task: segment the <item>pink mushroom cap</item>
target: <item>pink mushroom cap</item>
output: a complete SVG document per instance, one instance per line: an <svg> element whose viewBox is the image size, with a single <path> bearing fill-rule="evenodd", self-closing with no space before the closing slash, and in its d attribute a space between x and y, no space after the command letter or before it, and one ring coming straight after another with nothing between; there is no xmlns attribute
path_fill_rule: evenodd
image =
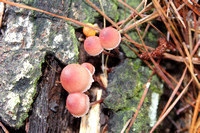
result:
<svg viewBox="0 0 200 133"><path fill-rule="evenodd" d="M99 35L99 37L102 47L108 50L111 50L115 48L120 44L121 40L121 35L118 30L115 29L111 27L107 27L107 28L102 29Z"/></svg>
<svg viewBox="0 0 200 133"><path fill-rule="evenodd" d="M94 56L98 55L103 51L103 47L102 47L100 42L99 37L95 36L91 36L87 38L86 39L84 42L84 48L87 53L92 56Z"/></svg>
<svg viewBox="0 0 200 133"><path fill-rule="evenodd" d="M85 115L85 113L86 115L88 111L90 106L89 97L83 93L77 92L75 93L70 93L67 98L66 101L66 106L68 110L73 116L77 117L81 117Z"/></svg>
<svg viewBox="0 0 200 133"><path fill-rule="evenodd" d="M91 86L92 82L94 81L92 77L92 75L89 71L89 70L79 64L69 64L62 70L60 78L61 83L64 89L70 93L77 92L84 92L88 90Z"/></svg>
<svg viewBox="0 0 200 133"><path fill-rule="evenodd" d="M86 63L82 63L81 65L88 69L92 75L95 73L95 67L90 63L84 62Z"/></svg>

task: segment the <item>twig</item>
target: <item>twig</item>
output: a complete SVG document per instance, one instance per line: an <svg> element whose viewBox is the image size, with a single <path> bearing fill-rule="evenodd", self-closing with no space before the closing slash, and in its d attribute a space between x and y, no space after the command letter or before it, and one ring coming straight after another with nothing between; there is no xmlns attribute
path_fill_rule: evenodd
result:
<svg viewBox="0 0 200 133"><path fill-rule="evenodd" d="M188 61L188 57L185 57L185 58L181 56L176 56L168 53L164 53L163 56L164 59L168 59L173 60L179 62L183 62ZM191 60L193 64L195 64L200 65L200 61L199 58L195 57L194 56Z"/></svg>
<svg viewBox="0 0 200 133"><path fill-rule="evenodd" d="M186 67L182 75L182 76L179 81L177 85L173 91L173 93L171 94L169 99L166 105L165 106L165 107L162 112L160 116L161 117L164 113L170 104L174 97L181 85L187 71L187 67Z"/></svg>
<svg viewBox="0 0 200 133"><path fill-rule="evenodd" d="M200 90L199 92L198 97L196 101L196 104L195 109L193 115L192 121L190 129L190 133L193 133L195 124L196 122L197 117L199 108L200 106Z"/></svg>
<svg viewBox="0 0 200 133"><path fill-rule="evenodd" d="M96 10L107 20L115 27L119 30L120 30L120 27L106 15L99 9L89 0L85 0Z"/></svg>
<svg viewBox="0 0 200 133"><path fill-rule="evenodd" d="M180 94L175 100L172 104L166 111L162 116L156 123L152 129L151 129L150 133L154 133L153 132L161 122L170 112L176 104L185 93L186 92L188 87L193 80L193 77L182 91Z"/></svg>
<svg viewBox="0 0 200 133"><path fill-rule="evenodd" d="M160 74L158 75L162 75L160 76L167 82L165 83L169 83L167 84L172 88L174 88L173 84L171 82L162 71L159 67L159 66L152 57L148 51L148 50L139 32L139 30L137 26L137 23L136 25L136 29L141 41L142 41L142 43L147 53L150 58L150 59L153 63L155 66L155 67L157 70L156 71ZM143 62L148 63L146 61ZM154 70L153 68L152 70Z"/></svg>
<svg viewBox="0 0 200 133"><path fill-rule="evenodd" d="M141 14L139 14L136 10L132 8L126 3L121 0L119 0L117 1L121 3L130 9L139 16L141 16Z"/></svg>
<svg viewBox="0 0 200 133"><path fill-rule="evenodd" d="M9 132L1 122L0 123L0 127L2 128L5 133L9 133Z"/></svg>
<svg viewBox="0 0 200 133"><path fill-rule="evenodd" d="M129 119L124 126L120 133L124 133L131 120L132 119Z"/></svg>
<svg viewBox="0 0 200 133"><path fill-rule="evenodd" d="M187 104L187 105L177 110L176 111L177 116L178 115L182 112L192 106L189 104ZM195 104L195 102L192 103Z"/></svg>
<svg viewBox="0 0 200 133"><path fill-rule="evenodd" d="M167 116L167 117L176 128L177 132L175 133L180 133L180 125L177 125L175 121L169 116Z"/></svg>
<svg viewBox="0 0 200 133"><path fill-rule="evenodd" d="M170 4L173 9L179 20L183 26L185 29L186 27L180 15L177 10L177 9L172 1L170 1Z"/></svg>
<svg viewBox="0 0 200 133"><path fill-rule="evenodd" d="M181 38L174 26L170 19L169 19L165 13L166 12L162 9L157 0L153 0L153 3L157 10L160 15L160 16L169 32L170 32L170 34L174 41L181 55L181 56L185 57L185 56L182 50L179 42L177 41L179 40L180 42L182 42ZM176 35L178 39L178 40L176 38L175 35ZM172 29L170 27L171 25ZM175 34L174 36L174 31L175 33ZM173 28L173 32L172 30Z"/></svg>
<svg viewBox="0 0 200 133"><path fill-rule="evenodd" d="M5 8L5 4L1 2L0 3L0 29L2 25L3 16Z"/></svg>
<svg viewBox="0 0 200 133"><path fill-rule="evenodd" d="M133 123L136 118L143 103L149 88L151 79L153 75L155 72L154 70L152 73L153 74L151 74L149 79L147 83L146 82L146 86L142 96L140 100L140 102L135 113L131 122L128 128L127 129L126 133L128 133Z"/></svg>
<svg viewBox="0 0 200 133"><path fill-rule="evenodd" d="M192 12L194 12L199 16L200 16L199 5L196 3L193 4L195 5L191 5L187 0L183 0L188 7L192 10L194 11Z"/></svg>
<svg viewBox="0 0 200 133"><path fill-rule="evenodd" d="M194 68L193 63L192 65L191 57L187 48L185 44L186 43L183 43L184 49L188 58L189 62L189 64L185 61L184 61L190 72L195 81L196 84L199 90L200 90L200 84L196 76L195 76L193 68Z"/></svg>
<svg viewBox="0 0 200 133"><path fill-rule="evenodd" d="M56 17L70 21L79 25L85 26L96 30L99 31L101 30L98 28L93 27L86 24L70 18L54 14L43 10L39 9L24 5L12 2L5 0L0 0L0 2L1 2L14 6L27 9L36 11L51 15Z"/></svg>
<svg viewBox="0 0 200 133"><path fill-rule="evenodd" d="M125 28L124 28L122 32L126 32L131 29L135 27L136 25L140 25L141 24L152 20L159 16L158 12L155 12L150 15L148 15L137 21L129 26Z"/></svg>

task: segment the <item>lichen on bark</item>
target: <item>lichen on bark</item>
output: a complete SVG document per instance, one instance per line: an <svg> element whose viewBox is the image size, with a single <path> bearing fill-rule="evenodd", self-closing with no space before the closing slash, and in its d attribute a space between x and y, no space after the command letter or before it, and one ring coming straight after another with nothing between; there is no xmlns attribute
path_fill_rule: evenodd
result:
<svg viewBox="0 0 200 133"><path fill-rule="evenodd" d="M45 57L47 53L51 53L64 64L73 63L77 62L79 52L78 48L79 44L75 35L75 29L66 20L62 20L43 13L38 12L6 5L7 7L5 12L6 20L6 25L7 27L0 43L0 74L1 78L0 83L0 116L1 120L11 127L18 128L22 126L24 121L28 116L29 111L33 102L34 97L37 92L36 88L37 82L40 78L42 74L41 67L42 69L42 63L45 62ZM18 3L27 5L47 11L56 14L69 17L76 18L80 21L87 23L88 22L94 22L94 18L101 15L88 4L83 1L59 0L55 0L49 1L45 0L41 1L37 0L17 0ZM118 16L110 13L113 10L117 11L117 3L112 0L107 1L103 1L103 5L110 8L105 10L109 17L116 21ZM91 1L99 6L98 1ZM79 9L79 4L82 7Z"/></svg>
<svg viewBox="0 0 200 133"><path fill-rule="evenodd" d="M41 69L46 53L52 53L61 61L66 64L71 63L77 62L78 58L78 48L79 44L76 38L74 28L68 24L64 20L54 21L51 17L49 18L37 17L33 18L31 11L29 11L22 9L19 13L19 9L9 6L7 11L5 12L7 15L6 24L7 28L0 44L0 54L1 58L0 69L1 73L0 74L1 78L0 85L1 83L0 90L1 94L0 101L0 116L2 121L3 121L11 127L18 128L22 126L24 121L28 116L29 111L33 102L33 99L37 91L36 86L38 80L42 75ZM22 14L26 14L23 17Z"/></svg>

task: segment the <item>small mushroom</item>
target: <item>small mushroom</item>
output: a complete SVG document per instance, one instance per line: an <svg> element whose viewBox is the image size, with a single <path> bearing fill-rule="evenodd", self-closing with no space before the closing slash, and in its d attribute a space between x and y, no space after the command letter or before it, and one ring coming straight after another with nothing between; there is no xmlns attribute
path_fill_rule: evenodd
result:
<svg viewBox="0 0 200 133"><path fill-rule="evenodd" d="M86 37L93 36L95 36L96 32L95 30L85 26L83 28L83 32ZM94 27L94 25L90 23L87 23L87 25Z"/></svg>
<svg viewBox="0 0 200 133"><path fill-rule="evenodd" d="M70 93L67 98L66 101L66 106L69 112L75 117L81 117L85 115L85 113L86 115L88 111L90 106L89 97L86 95L82 93L78 92L74 93Z"/></svg>
<svg viewBox="0 0 200 133"><path fill-rule="evenodd" d="M108 50L111 50L115 48L120 44L121 40L121 34L115 29L111 27L107 27L107 28L102 29L99 35L99 37L102 47Z"/></svg>
<svg viewBox="0 0 200 133"><path fill-rule="evenodd" d="M87 38L86 39L84 42L84 48L87 53L92 56L94 56L98 55L103 51L103 47L102 47L100 42L99 37L95 36L91 36Z"/></svg>
<svg viewBox="0 0 200 133"><path fill-rule="evenodd" d="M92 74L84 67L79 64L69 64L62 70L60 78L61 83L64 89L70 93L77 92L84 92L88 90L91 86L92 82L94 81L92 77Z"/></svg>
<svg viewBox="0 0 200 133"><path fill-rule="evenodd" d="M86 63L82 63L81 65L88 69L92 75L95 73L95 67L90 63L84 62Z"/></svg>

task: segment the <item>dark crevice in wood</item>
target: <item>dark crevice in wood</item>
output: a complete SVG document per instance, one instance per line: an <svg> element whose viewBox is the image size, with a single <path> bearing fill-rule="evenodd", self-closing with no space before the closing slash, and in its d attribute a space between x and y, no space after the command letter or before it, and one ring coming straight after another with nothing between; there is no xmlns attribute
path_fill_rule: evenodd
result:
<svg viewBox="0 0 200 133"><path fill-rule="evenodd" d="M66 132L74 133L78 132L80 123L80 119L75 118L69 113L65 107L65 104L66 98L68 94L62 87L60 83L56 82L60 80L60 75L62 68L63 65L58 62L53 55L49 54L50 55L47 55L45 60L46 62L43 69L43 75L40 82L38 84L38 94L33 104L33 108L30 114L30 116L28 122L26 122L26 126L29 133L59 133L63 131L68 131Z"/></svg>

